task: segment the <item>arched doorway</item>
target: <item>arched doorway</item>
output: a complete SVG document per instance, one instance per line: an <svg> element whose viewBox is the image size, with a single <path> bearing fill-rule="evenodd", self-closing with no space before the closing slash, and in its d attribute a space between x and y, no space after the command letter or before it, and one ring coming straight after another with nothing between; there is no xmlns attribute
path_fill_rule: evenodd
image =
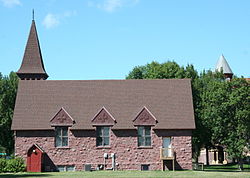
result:
<svg viewBox="0 0 250 178"><path fill-rule="evenodd" d="M44 152L38 145L34 144L35 145L31 146L29 150L28 149L27 158L27 172L42 172L43 155Z"/></svg>

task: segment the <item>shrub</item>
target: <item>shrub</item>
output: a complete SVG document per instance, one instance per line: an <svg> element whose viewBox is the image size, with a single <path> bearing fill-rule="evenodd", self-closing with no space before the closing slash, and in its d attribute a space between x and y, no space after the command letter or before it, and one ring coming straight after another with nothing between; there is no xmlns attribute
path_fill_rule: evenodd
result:
<svg viewBox="0 0 250 178"><path fill-rule="evenodd" d="M6 171L7 161L8 160L3 159L2 157L0 160L0 173L5 172Z"/></svg>
<svg viewBox="0 0 250 178"><path fill-rule="evenodd" d="M19 157L16 157L18 158L8 160L7 163L6 168L6 172L21 172L25 171L26 166L23 159Z"/></svg>

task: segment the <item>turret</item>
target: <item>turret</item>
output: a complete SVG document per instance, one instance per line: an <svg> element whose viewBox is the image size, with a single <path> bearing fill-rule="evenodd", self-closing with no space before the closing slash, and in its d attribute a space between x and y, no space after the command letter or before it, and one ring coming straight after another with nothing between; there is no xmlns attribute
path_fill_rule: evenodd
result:
<svg viewBox="0 0 250 178"><path fill-rule="evenodd" d="M216 65L215 70L219 72L223 71L223 73L225 77L227 80L231 80L233 76L233 73L231 69L224 56L222 55L221 55Z"/></svg>

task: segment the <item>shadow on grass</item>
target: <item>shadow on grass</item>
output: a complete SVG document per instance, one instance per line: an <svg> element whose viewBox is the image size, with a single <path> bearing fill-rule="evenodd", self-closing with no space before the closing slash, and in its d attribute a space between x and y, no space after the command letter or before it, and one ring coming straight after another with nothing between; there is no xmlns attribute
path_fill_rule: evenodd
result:
<svg viewBox="0 0 250 178"><path fill-rule="evenodd" d="M240 172L238 173L245 172L250 172L250 170L249 169L245 169L242 171L234 169L229 170L223 169L217 169L219 170L213 169L208 170L210 169L204 169L204 172Z"/></svg>
<svg viewBox="0 0 250 178"><path fill-rule="evenodd" d="M39 173L15 173L17 174L11 173L2 173L4 174L0 174L0 178L15 178L30 177L48 177L52 176L51 174L41 173L43 174Z"/></svg>
<svg viewBox="0 0 250 178"><path fill-rule="evenodd" d="M250 168L249 165L245 164L244 167L243 171L241 171L237 168L237 164L229 164L225 165L219 165L205 166L204 171L209 172L250 172Z"/></svg>

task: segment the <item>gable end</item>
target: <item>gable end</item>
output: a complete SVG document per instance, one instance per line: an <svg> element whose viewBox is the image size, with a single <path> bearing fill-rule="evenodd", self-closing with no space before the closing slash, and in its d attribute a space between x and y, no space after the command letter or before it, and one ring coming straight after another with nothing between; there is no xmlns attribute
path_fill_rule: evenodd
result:
<svg viewBox="0 0 250 178"><path fill-rule="evenodd" d="M109 113L105 107L102 107L97 113L94 117L91 122L92 122L92 126L113 126L116 122L116 121L113 116Z"/></svg>
<svg viewBox="0 0 250 178"><path fill-rule="evenodd" d="M68 114L64 108L62 107L55 115L50 121L50 123L52 127L59 126L72 126L75 122L72 117Z"/></svg>
<svg viewBox="0 0 250 178"><path fill-rule="evenodd" d="M134 125L137 126L141 125L142 126L153 126L157 124L155 123L159 123L158 122L152 113L144 106L140 112L138 113L133 121Z"/></svg>

